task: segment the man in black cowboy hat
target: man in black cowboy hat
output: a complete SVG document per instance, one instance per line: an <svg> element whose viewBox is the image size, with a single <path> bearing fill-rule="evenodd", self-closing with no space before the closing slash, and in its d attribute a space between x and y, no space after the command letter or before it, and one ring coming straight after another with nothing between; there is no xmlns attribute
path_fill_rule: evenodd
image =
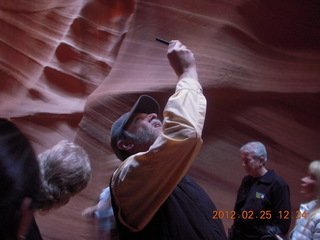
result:
<svg viewBox="0 0 320 240"><path fill-rule="evenodd" d="M175 92L169 99L163 113L163 123L159 120L158 116L160 112L158 103L152 97L145 95L141 96L130 111L121 116L113 125L111 131L111 145L115 154L123 162L113 174L110 184L113 208L121 239L180 239L187 240L208 239L225 240L226 236L221 220L212 219L212 211L217 209L203 189L192 180L185 175L193 161L197 156L202 144L201 136L206 112L206 100L202 92L202 88L198 81L198 77L193 53L178 41L171 41L168 48L168 58L171 65L178 77L178 81Z"/></svg>

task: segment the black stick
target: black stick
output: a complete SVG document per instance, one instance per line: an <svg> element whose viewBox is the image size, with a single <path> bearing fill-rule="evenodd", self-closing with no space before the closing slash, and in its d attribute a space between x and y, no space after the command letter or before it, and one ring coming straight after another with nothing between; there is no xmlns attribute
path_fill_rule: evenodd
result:
<svg viewBox="0 0 320 240"><path fill-rule="evenodd" d="M161 38L156 37L156 40L163 43L167 45L169 45L170 42Z"/></svg>

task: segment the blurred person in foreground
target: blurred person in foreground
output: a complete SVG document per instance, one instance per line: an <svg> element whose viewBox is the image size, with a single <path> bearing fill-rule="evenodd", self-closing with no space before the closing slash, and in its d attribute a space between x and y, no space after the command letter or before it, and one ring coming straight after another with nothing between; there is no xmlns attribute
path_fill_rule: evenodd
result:
<svg viewBox="0 0 320 240"><path fill-rule="evenodd" d="M297 215L295 216L296 220L295 226L290 235L290 240L316 240L320 239L320 160L315 160L310 163L308 170L308 175L301 179L301 191L302 195L306 197L308 202L300 204L300 210L296 212ZM277 239L283 239L279 235Z"/></svg>
<svg viewBox="0 0 320 240"><path fill-rule="evenodd" d="M34 151L30 143L23 133L12 123L9 121L4 119L0 119L0 184L1 188L0 195L0 239L5 240L23 240L27 234L31 223L33 219L33 213L35 210L38 197L38 193L40 189L40 173L38 161ZM40 237L34 239L41 239L41 235Z"/></svg>
<svg viewBox="0 0 320 240"><path fill-rule="evenodd" d="M38 200L37 203L37 210L42 214L48 213L51 210L56 209L65 205L69 202L70 198L81 192L87 185L91 177L91 168L88 156L85 150L80 146L68 140L63 140L54 146L38 155L38 158L40 166L40 173L41 182ZM27 237L27 239L31 240L35 238L34 236L39 230L35 222L33 222L31 229Z"/></svg>
<svg viewBox="0 0 320 240"><path fill-rule="evenodd" d="M174 40L169 43L167 56L172 67L178 77L175 93L169 98L163 113L163 123L159 118L160 111L158 103L152 97L145 95L140 96L130 112L124 114L114 122L111 131L111 146L116 156L123 162L113 174L110 185L112 204L119 233L119 239L138 239L166 239L185 240L206 239L225 240L226 236L221 219L212 219L212 213L216 208L212 201L202 188L190 178L185 175L198 154L202 145L202 133L206 111L206 100L202 92L202 88L199 82L194 55L190 50L179 41Z"/></svg>
<svg viewBox="0 0 320 240"><path fill-rule="evenodd" d="M240 148L241 157L243 166L248 175L244 177L238 192L234 210L236 214L233 225L230 231L229 240L258 240L277 239L276 234L285 236L290 228L291 218L284 218L282 214L291 213L290 191L288 184L273 171L266 169L267 157L267 151L264 145L260 142L249 142Z"/></svg>
<svg viewBox="0 0 320 240"><path fill-rule="evenodd" d="M91 177L91 168L88 156L85 150L80 146L68 140L63 140L54 146L38 155L41 173L41 190L39 196L38 209L43 212L63 206L69 202L70 198L81 192L87 185Z"/></svg>

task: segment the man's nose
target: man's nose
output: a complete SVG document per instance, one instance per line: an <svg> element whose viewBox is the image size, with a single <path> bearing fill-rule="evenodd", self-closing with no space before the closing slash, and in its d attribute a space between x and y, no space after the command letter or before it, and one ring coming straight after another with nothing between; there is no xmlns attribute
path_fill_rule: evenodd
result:
<svg viewBox="0 0 320 240"><path fill-rule="evenodd" d="M152 114L148 114L148 120L150 121L154 119L157 119L158 117L156 113L150 113Z"/></svg>

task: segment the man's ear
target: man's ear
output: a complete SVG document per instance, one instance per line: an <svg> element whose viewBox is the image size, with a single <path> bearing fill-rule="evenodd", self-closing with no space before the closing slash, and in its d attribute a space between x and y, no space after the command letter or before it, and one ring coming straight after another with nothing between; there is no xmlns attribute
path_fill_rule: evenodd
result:
<svg viewBox="0 0 320 240"><path fill-rule="evenodd" d="M265 160L263 156L260 156L259 158L259 162L263 165Z"/></svg>
<svg viewBox="0 0 320 240"><path fill-rule="evenodd" d="M117 146L120 150L129 151L132 149L133 149L134 145L133 141L131 139L127 139L125 140L120 140L117 142Z"/></svg>

